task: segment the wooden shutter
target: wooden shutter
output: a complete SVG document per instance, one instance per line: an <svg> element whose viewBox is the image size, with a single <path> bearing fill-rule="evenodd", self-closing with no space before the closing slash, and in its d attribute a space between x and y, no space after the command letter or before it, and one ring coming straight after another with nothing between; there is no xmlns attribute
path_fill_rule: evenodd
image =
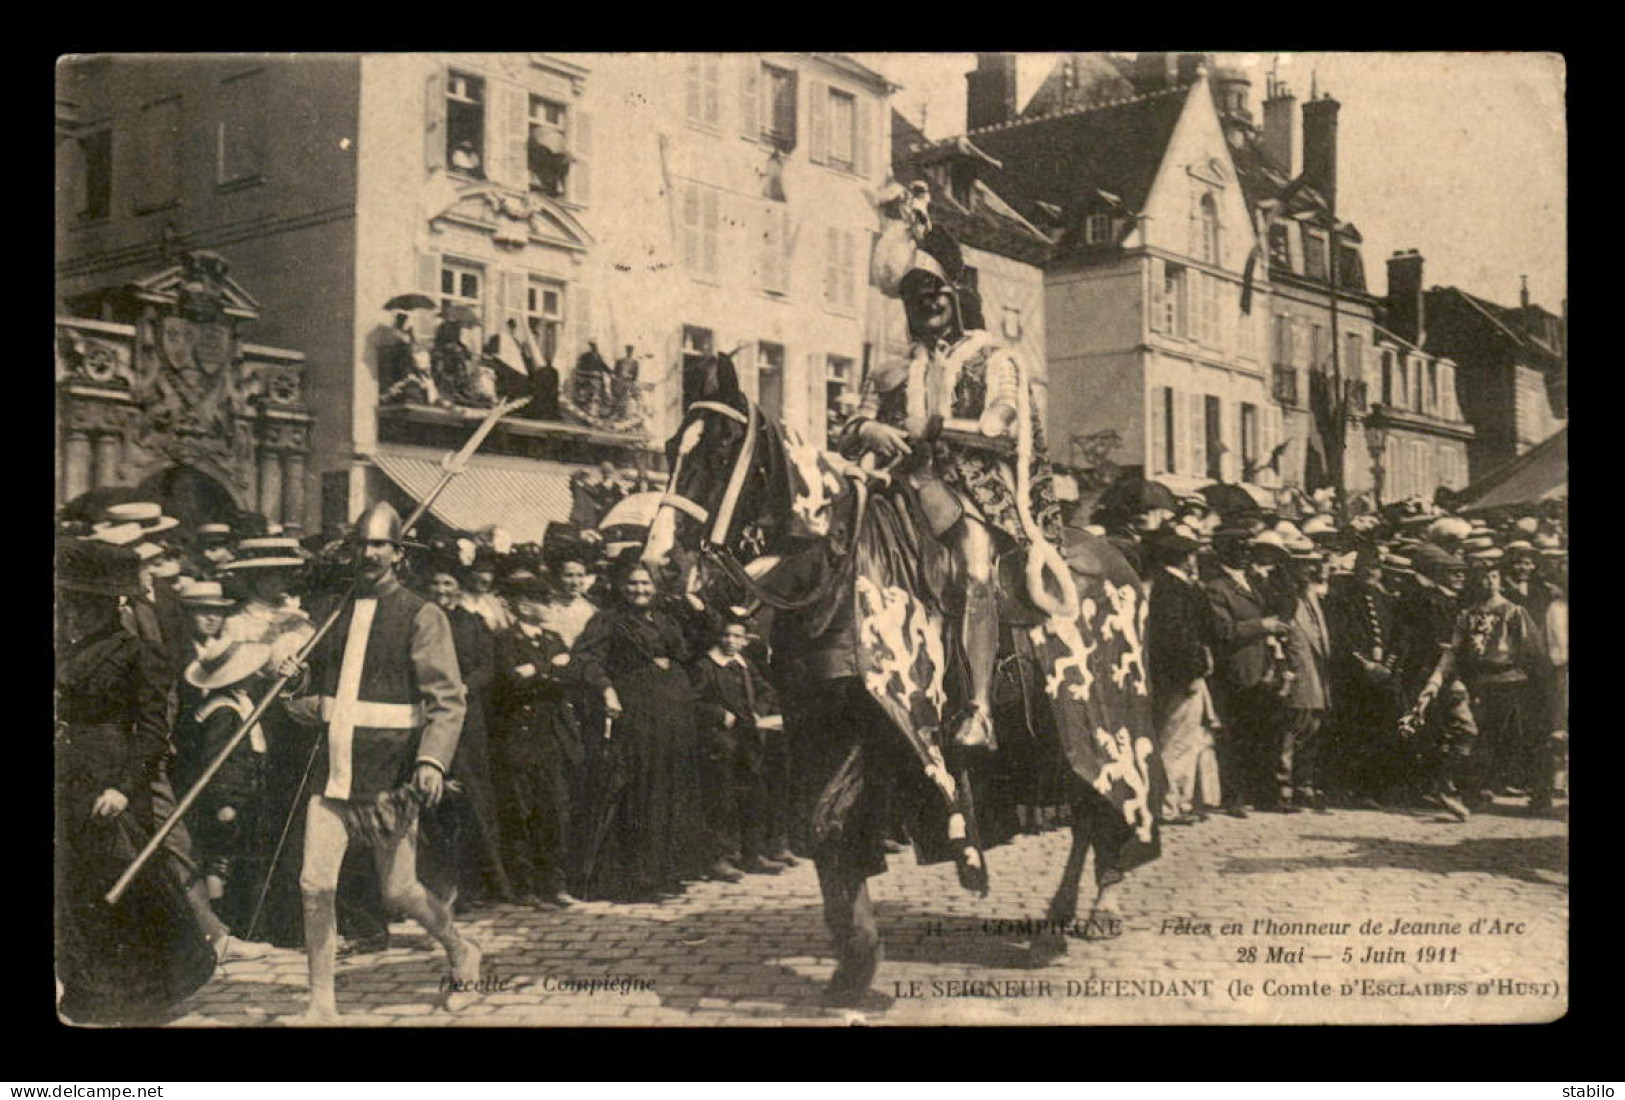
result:
<svg viewBox="0 0 1625 1100"><path fill-rule="evenodd" d="M702 196L702 233L703 269L707 275L715 276L719 273L718 261L720 222L719 204L720 196L718 189L708 186L703 188Z"/></svg>
<svg viewBox="0 0 1625 1100"><path fill-rule="evenodd" d="M1228 442L1229 449L1222 460L1221 468L1227 479L1240 482L1244 469L1245 447L1242 402L1237 401L1232 403L1233 411L1231 436Z"/></svg>
<svg viewBox="0 0 1625 1100"><path fill-rule="evenodd" d="M1202 478L1207 477L1207 443L1205 394L1194 393L1189 396L1190 434L1191 455L1190 472L1193 477Z"/></svg>
<svg viewBox="0 0 1625 1100"><path fill-rule="evenodd" d="M1152 258L1148 264L1150 283L1148 298L1150 304L1149 315L1149 326L1152 333L1161 333L1164 329L1164 285L1162 261Z"/></svg>
<svg viewBox="0 0 1625 1100"><path fill-rule="evenodd" d="M825 236L824 269L824 299L827 304L835 305L839 303L838 267L840 246L838 229L826 227Z"/></svg>
<svg viewBox="0 0 1625 1100"><path fill-rule="evenodd" d="M808 80L809 109L809 159L814 163L826 163L828 153L830 122L829 117L829 94L827 85L818 80Z"/></svg>
<svg viewBox="0 0 1625 1100"><path fill-rule="evenodd" d="M520 271L502 271L501 276L501 301L500 332L515 335L515 339L522 339L526 334L526 293L529 281L527 273ZM511 319L515 324L517 333L510 333L508 323Z"/></svg>
<svg viewBox="0 0 1625 1100"><path fill-rule="evenodd" d="M488 147L492 178L516 190L528 191L528 160L526 148L529 120L528 92L514 85L491 82L491 110L487 117Z"/></svg>
<svg viewBox="0 0 1625 1100"><path fill-rule="evenodd" d="M445 71L437 67L426 80L424 151L426 169L430 171L447 168L446 106Z"/></svg>
<svg viewBox="0 0 1625 1100"><path fill-rule="evenodd" d="M875 128L873 124L873 105L867 97L860 95L855 97L854 118L854 150L853 157L854 171L859 177L867 179L871 173L873 158L871 147Z"/></svg>
<svg viewBox="0 0 1625 1100"><path fill-rule="evenodd" d="M567 364L573 365L577 358L587 350L588 343L593 337L593 311L592 290L583 279L570 284L566 303L567 313L567 331L569 335L569 342L563 357Z"/></svg>
<svg viewBox="0 0 1625 1100"><path fill-rule="evenodd" d="M416 253L417 263L417 284L419 290L439 303L442 293L440 280L441 258L437 252L421 252Z"/></svg>
<svg viewBox="0 0 1625 1100"><path fill-rule="evenodd" d="M824 357L821 353L811 352L807 356L807 439L815 446L821 448L827 446L827 416L824 377Z"/></svg>
<svg viewBox="0 0 1625 1100"><path fill-rule="evenodd" d="M1178 390L1173 390L1173 401L1174 463L1171 472L1188 475L1191 471L1191 446L1189 436L1188 399L1186 394Z"/></svg>
<svg viewBox="0 0 1625 1100"><path fill-rule="evenodd" d="M570 141L572 160L568 177L568 193L571 201L580 206L587 206L591 200L592 114L585 109L572 108L566 120L571 124Z"/></svg>
<svg viewBox="0 0 1625 1100"><path fill-rule="evenodd" d="M742 136L752 139L760 138L762 129L763 103L765 91L762 86L762 63L753 55L744 55L741 59L741 116L739 129Z"/></svg>
<svg viewBox="0 0 1625 1100"><path fill-rule="evenodd" d="M1149 412L1147 417L1149 454L1146 466L1152 476L1166 472L1167 423L1165 415L1167 387L1154 386L1149 389Z"/></svg>
<svg viewBox="0 0 1625 1100"><path fill-rule="evenodd" d="M758 371L756 365L758 343L752 341L744 341L739 351L732 356L741 387L752 402L760 402Z"/></svg>

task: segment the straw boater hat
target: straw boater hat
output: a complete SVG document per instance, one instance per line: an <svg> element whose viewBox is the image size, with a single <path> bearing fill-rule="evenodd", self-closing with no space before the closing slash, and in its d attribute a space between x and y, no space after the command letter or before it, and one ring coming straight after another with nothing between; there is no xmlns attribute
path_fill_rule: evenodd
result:
<svg viewBox="0 0 1625 1100"><path fill-rule="evenodd" d="M1256 534L1248 541L1253 548L1268 548L1278 552L1283 555L1289 555L1291 552L1285 538L1278 530L1266 529Z"/></svg>
<svg viewBox="0 0 1625 1100"><path fill-rule="evenodd" d="M239 572L250 569L273 568L297 568L305 565L304 551L297 540L289 537L263 537L245 539L239 542L236 548L237 558L218 567L221 572Z"/></svg>
<svg viewBox="0 0 1625 1100"><path fill-rule="evenodd" d="M187 683L202 690L214 690L232 686L265 669L272 652L271 645L255 642L236 642L218 651L198 658L187 667L183 675Z"/></svg>
<svg viewBox="0 0 1625 1100"><path fill-rule="evenodd" d="M1567 553L1560 540L1556 535L1539 535L1534 540L1533 546L1543 555L1553 557L1562 556Z"/></svg>
<svg viewBox="0 0 1625 1100"><path fill-rule="evenodd" d="M160 505L152 502L131 502L109 506L103 513L103 518L93 526L96 531L132 525L138 526L142 537L148 537L175 528L180 524L178 519L164 515Z"/></svg>
<svg viewBox="0 0 1625 1100"><path fill-rule="evenodd" d="M232 531L229 525L224 523L205 523L197 528L197 539L200 546L210 546L219 544L230 543L232 536Z"/></svg>
<svg viewBox="0 0 1625 1100"><path fill-rule="evenodd" d="M190 607L202 607L227 608L235 606L236 601L224 596L222 586L216 581L194 581L189 586L177 586L176 595L181 603Z"/></svg>

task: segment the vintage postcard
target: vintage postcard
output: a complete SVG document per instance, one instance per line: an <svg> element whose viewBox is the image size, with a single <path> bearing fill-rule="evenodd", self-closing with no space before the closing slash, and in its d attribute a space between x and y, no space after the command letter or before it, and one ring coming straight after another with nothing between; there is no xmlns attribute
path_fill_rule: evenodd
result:
<svg viewBox="0 0 1625 1100"><path fill-rule="evenodd" d="M589 1026L1551 1022L1569 1006L1566 67L1535 53L786 53L111 54L62 57L56 97L56 1012L73 1026Z"/></svg>

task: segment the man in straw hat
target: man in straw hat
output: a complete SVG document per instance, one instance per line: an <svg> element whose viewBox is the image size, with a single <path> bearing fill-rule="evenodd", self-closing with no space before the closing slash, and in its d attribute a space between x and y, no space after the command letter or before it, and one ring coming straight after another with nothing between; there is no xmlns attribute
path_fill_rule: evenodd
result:
<svg viewBox="0 0 1625 1100"><path fill-rule="evenodd" d="M388 905L418 921L445 949L452 970L448 1007L458 1007L473 993L479 977L481 950L455 928L451 903L430 893L419 880L416 859L420 808L439 804L464 720L465 696L449 624L443 610L404 588L395 574L404 546L400 517L388 503L378 502L357 522L359 588L310 657L310 694L295 701L296 717L326 726L307 812L301 887L310 980L310 1003L302 1023L331 1023L338 1015L334 990L335 944L335 896L343 857L356 841L371 849ZM290 657L278 671L296 676L302 668Z"/></svg>
<svg viewBox="0 0 1625 1100"><path fill-rule="evenodd" d="M1144 546L1154 564L1146 636L1152 683L1153 715L1169 787L1160 818L1169 825L1193 824L1204 816L1195 811L1200 763L1205 752L1211 752L1214 743L1211 731L1218 723L1206 679L1213 670L1213 611L1196 577L1195 555L1202 544L1200 535L1185 524L1175 522L1148 534ZM1221 793L1209 785L1201 792L1208 804L1217 805ZM1211 767L1209 779L1216 780L1216 767Z"/></svg>
<svg viewBox="0 0 1625 1100"><path fill-rule="evenodd" d="M1217 745L1226 814L1245 818L1244 803L1251 797L1266 807L1272 800L1267 792L1273 780L1272 747L1278 743L1284 719L1278 675L1282 640L1291 628L1283 617L1275 571L1287 555L1281 535L1271 530L1255 531L1253 522L1230 520L1213 533L1218 572L1204 586L1214 616L1216 674L1210 681L1224 732Z"/></svg>
<svg viewBox="0 0 1625 1100"><path fill-rule="evenodd" d="M1461 554L1429 543L1416 548L1409 559L1415 572L1412 593L1401 603L1397 627L1402 656L1399 664L1402 698L1415 701L1399 727L1402 734L1422 733L1421 754L1426 774L1424 796L1437 799L1457 821L1466 821L1470 813L1462 796L1471 785L1469 770L1479 733L1468 691L1457 675L1437 675L1442 655L1453 644L1461 590L1468 572Z"/></svg>

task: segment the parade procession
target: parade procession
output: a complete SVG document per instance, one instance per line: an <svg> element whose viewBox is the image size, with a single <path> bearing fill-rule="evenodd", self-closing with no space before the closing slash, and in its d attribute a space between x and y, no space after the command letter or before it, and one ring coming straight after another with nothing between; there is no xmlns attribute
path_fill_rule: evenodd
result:
<svg viewBox="0 0 1625 1100"><path fill-rule="evenodd" d="M56 1018L83 1027L1545 1022L1567 1005L1569 587L1562 70L1547 58L1215 53L72 55L57 70L54 872ZM1429 64L1461 83L1458 98L1513 97L1551 78L1555 129L1492 199L1517 193L1551 220L1528 253L1432 237L1428 211L1394 208L1383 97L1426 87ZM1367 283L1366 240L1392 246L1385 289Z"/></svg>

